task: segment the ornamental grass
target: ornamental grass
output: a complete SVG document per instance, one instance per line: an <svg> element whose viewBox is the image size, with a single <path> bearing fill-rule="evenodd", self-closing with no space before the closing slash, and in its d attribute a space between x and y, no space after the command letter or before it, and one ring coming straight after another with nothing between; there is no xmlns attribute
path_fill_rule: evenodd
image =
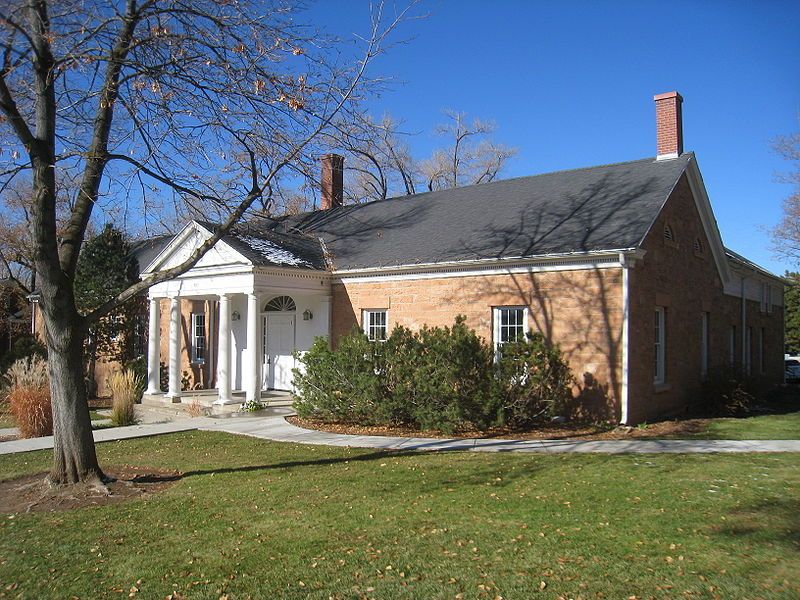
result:
<svg viewBox="0 0 800 600"><path fill-rule="evenodd" d="M112 406L111 419L114 426L124 426L136 424L134 405L141 398L143 385L143 377L130 370L126 369L112 373L108 380L108 384L112 395Z"/></svg>

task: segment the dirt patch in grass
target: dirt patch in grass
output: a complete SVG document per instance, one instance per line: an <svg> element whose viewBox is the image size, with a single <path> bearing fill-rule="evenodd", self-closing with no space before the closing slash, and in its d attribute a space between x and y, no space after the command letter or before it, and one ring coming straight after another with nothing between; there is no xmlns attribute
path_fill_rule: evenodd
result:
<svg viewBox="0 0 800 600"><path fill-rule="evenodd" d="M78 484L69 486L51 487L45 480L47 473L42 472L0 482L0 513L53 512L57 512L81 508L114 504L160 492L169 487L179 480L182 474L177 471L129 466L106 469L106 474L114 479L102 489L88 484Z"/></svg>
<svg viewBox="0 0 800 600"><path fill-rule="evenodd" d="M290 423L303 428L343 434L410 437L441 438L470 438L527 439L569 439L592 440L615 440L689 437L703 432L708 428L709 419L697 419L666 421L650 424L645 427L617 427L606 424L589 424L567 423L562 424L544 423L529 431L517 431L506 429L496 429L485 431L465 431L448 435L439 431L421 431L406 427L396 426L363 426L326 422L294 416L285 418Z"/></svg>

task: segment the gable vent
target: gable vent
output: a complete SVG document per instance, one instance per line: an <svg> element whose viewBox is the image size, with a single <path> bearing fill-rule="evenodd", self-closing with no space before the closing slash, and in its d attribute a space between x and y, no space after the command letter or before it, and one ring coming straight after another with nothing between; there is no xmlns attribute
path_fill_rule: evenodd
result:
<svg viewBox="0 0 800 600"><path fill-rule="evenodd" d="M693 247L696 254L702 254L703 252L703 244L701 239L699 238L695 238Z"/></svg>
<svg viewBox="0 0 800 600"><path fill-rule="evenodd" d="M674 233L672 227L668 224L664 226L664 239L668 241L675 241L675 238Z"/></svg>

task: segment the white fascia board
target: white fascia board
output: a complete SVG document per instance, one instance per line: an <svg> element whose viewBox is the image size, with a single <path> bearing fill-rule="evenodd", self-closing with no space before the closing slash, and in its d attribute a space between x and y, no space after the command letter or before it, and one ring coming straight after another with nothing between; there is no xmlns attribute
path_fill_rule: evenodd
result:
<svg viewBox="0 0 800 600"><path fill-rule="evenodd" d="M706 236L709 241L713 257L723 284L727 283L731 278L730 270L726 253L719 230L701 174L695 156L688 164L686 170L687 178Z"/></svg>
<svg viewBox="0 0 800 600"><path fill-rule="evenodd" d="M185 240L191 232L195 231L193 225L194 221L189 221L172 239L141 272L141 279L145 275L153 273L157 270L158 265L162 264Z"/></svg>
<svg viewBox="0 0 800 600"><path fill-rule="evenodd" d="M213 233L209 230L197 222L193 220L187 223L184 227L173 239L151 262L141 273L141 278L144 279L144 276L158 271L160 266L164 264L180 247L192 233L198 233L208 239ZM219 239L214 247L218 247L234 254L241 260L235 264L252 267L253 263L249 259L233 248L223 240ZM197 269L196 266L189 270Z"/></svg>
<svg viewBox="0 0 800 600"><path fill-rule="evenodd" d="M334 281L342 283L423 279L433 279L482 275L499 275L523 273L548 272L621 267L620 256L627 256L633 259L639 258L640 252L636 249L630 248L604 251L541 255L529 258L509 258L406 265L378 268L333 271Z"/></svg>

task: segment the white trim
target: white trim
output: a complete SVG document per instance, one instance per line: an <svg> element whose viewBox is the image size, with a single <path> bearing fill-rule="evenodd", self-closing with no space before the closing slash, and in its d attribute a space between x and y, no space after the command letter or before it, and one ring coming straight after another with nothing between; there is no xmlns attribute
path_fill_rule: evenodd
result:
<svg viewBox="0 0 800 600"><path fill-rule="evenodd" d="M158 271L161 265L181 247L192 233L197 233L205 237L206 240L213 236L213 232L201 225L197 221L191 220L184 227L141 272L141 278L145 280L145 276L152 274ZM228 244L222 238L215 243L209 251L214 248L223 249L232 253L240 258L240 262L232 263L241 267L248 267L251 271L253 267L252 261ZM191 271L205 268L195 265L188 270L185 274ZM230 268L230 265L224 265L225 268Z"/></svg>
<svg viewBox="0 0 800 600"><path fill-rule="evenodd" d="M697 162L696 157L692 157L685 170L687 178L709 245L723 285L731 279L731 275L726 252L704 183Z"/></svg>
<svg viewBox="0 0 800 600"><path fill-rule="evenodd" d="M641 258L643 253L626 250L612 254L602 253L593 258L584 255L581 261L578 257L554 259L539 258L522 261L516 260L508 266L502 265L500 260L492 260L490 264L484 265L476 261L468 261L456 263L443 263L439 265L419 265L344 271L336 271L333 282L345 284L361 282L400 281L498 275L523 274L596 269L619 268L621 264L619 259L620 255Z"/></svg>
<svg viewBox="0 0 800 600"><path fill-rule="evenodd" d="M671 153L666 153L657 155L656 159L657 161L673 159L677 158L680 156L677 152L673 152Z"/></svg>
<svg viewBox="0 0 800 600"><path fill-rule="evenodd" d="M369 308L367 309L362 309L362 329L363 331L370 341L386 341L388 338L390 329L389 324L389 309L385 308ZM369 330L370 326L370 315L384 312L385 316L385 338L381 340L371 339Z"/></svg>
<svg viewBox="0 0 800 600"><path fill-rule="evenodd" d="M622 328L622 369L620 397L620 423L624 425L628 423L629 417L629 325L630 318L629 294L629 272L630 266L627 262L625 255L620 253L620 262L622 265L622 311L623 315Z"/></svg>
<svg viewBox="0 0 800 600"><path fill-rule="evenodd" d="M190 312L191 333L190 342L191 343L190 352L190 363L194 365L205 365L208 346L208 337L206 333L207 324L205 319L206 315L205 312ZM197 335L197 324L196 322L198 317L203 317L203 352L204 356L198 360L197 356L197 340L200 336Z"/></svg>
<svg viewBox="0 0 800 600"><path fill-rule="evenodd" d="M710 322L710 313L706 311L701 311L701 378L705 380L708 376L709 358L709 344Z"/></svg>
<svg viewBox="0 0 800 600"><path fill-rule="evenodd" d="M529 330L528 326L529 318L529 310L528 306L522 305L500 305L492 307L492 319L493 323L492 328L493 334L492 339L492 343L496 357L498 357L499 350L503 342L500 342L500 330L501 326L500 311L507 310L522 310L523 314L522 332L523 340Z"/></svg>
<svg viewBox="0 0 800 600"><path fill-rule="evenodd" d="M654 365L656 368L653 381L654 385L663 385L666 381L666 309L662 306L655 306L653 315L657 320L659 336L654 339Z"/></svg>

